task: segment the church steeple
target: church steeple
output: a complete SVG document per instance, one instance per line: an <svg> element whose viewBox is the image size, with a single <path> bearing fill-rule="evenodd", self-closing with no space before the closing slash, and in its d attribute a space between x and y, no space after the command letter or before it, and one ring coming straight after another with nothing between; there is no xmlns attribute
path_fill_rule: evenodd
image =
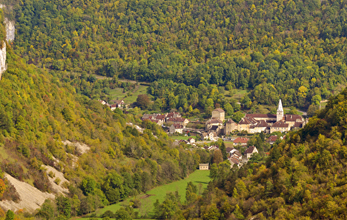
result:
<svg viewBox="0 0 347 220"><path fill-rule="evenodd" d="M279 121L283 119L284 115L284 113L282 103L280 98L278 107L277 112L276 122L277 121Z"/></svg>

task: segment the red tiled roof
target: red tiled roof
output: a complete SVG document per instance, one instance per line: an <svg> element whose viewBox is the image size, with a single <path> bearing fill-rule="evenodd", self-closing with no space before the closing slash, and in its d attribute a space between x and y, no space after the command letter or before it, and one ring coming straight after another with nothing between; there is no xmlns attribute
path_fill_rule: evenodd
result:
<svg viewBox="0 0 347 220"><path fill-rule="evenodd" d="M278 117L274 114L246 114L246 117L259 118L275 118Z"/></svg>
<svg viewBox="0 0 347 220"><path fill-rule="evenodd" d="M165 119L165 115L158 115L157 117L156 115L156 119L160 119L161 120Z"/></svg>
<svg viewBox="0 0 347 220"><path fill-rule="evenodd" d="M240 124L256 124L257 122L254 118L250 117L244 117L244 119L243 117L239 123Z"/></svg>
<svg viewBox="0 0 347 220"><path fill-rule="evenodd" d="M292 115L286 114L285 117L286 122L287 121L291 121L302 120L302 117L299 115Z"/></svg>
<svg viewBox="0 0 347 220"><path fill-rule="evenodd" d="M179 122L184 122L185 120L185 118L178 117L176 118L169 118L168 121Z"/></svg>
<svg viewBox="0 0 347 220"><path fill-rule="evenodd" d="M229 152L235 148L229 147L227 147L226 150L227 153L231 153Z"/></svg>
<svg viewBox="0 0 347 220"><path fill-rule="evenodd" d="M228 159L235 164L239 164L240 162L237 158L231 157Z"/></svg>
<svg viewBox="0 0 347 220"><path fill-rule="evenodd" d="M212 111L217 111L221 113L226 112L224 110L220 108L217 108Z"/></svg>
<svg viewBox="0 0 347 220"><path fill-rule="evenodd" d="M270 142L275 142L276 141L278 137L274 135L272 136L270 136L267 141Z"/></svg>
<svg viewBox="0 0 347 220"><path fill-rule="evenodd" d="M254 149L255 151L255 146L252 146L248 147L244 153L247 154L253 153Z"/></svg>
<svg viewBox="0 0 347 220"><path fill-rule="evenodd" d="M168 113L167 116L168 117L174 117L172 116L176 115L180 116L180 114L176 112L170 112L172 113Z"/></svg>
<svg viewBox="0 0 347 220"><path fill-rule="evenodd" d="M237 138L232 142L237 143L246 143L250 140L247 138L239 137Z"/></svg>
<svg viewBox="0 0 347 220"><path fill-rule="evenodd" d="M295 122L295 125L294 123L293 127L298 128L302 128L303 123L301 122Z"/></svg>
<svg viewBox="0 0 347 220"><path fill-rule="evenodd" d="M258 124L257 123L256 127L268 127L269 126L264 120L260 120Z"/></svg>
<svg viewBox="0 0 347 220"><path fill-rule="evenodd" d="M271 126L273 127L277 127L286 128L290 125L282 121L279 121L275 123Z"/></svg>

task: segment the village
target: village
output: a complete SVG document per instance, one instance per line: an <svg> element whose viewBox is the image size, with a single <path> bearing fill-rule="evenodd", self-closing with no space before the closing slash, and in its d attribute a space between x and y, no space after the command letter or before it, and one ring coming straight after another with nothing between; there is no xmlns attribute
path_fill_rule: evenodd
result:
<svg viewBox="0 0 347 220"><path fill-rule="evenodd" d="M279 100L276 114L247 114L237 123L230 119L225 119L225 111L221 108L214 109L210 118L204 122L204 129L198 129L187 125L193 123L188 119L183 117L179 112L143 114L141 119L150 121L160 126L171 136L178 135L182 137L187 137L187 139L183 138L175 141L176 145L183 143L195 147L199 147L209 151L213 151L219 149L218 145L212 144L221 139L227 143L232 144L225 149L232 168L235 164L238 168L249 161L253 154L258 153L258 149L254 146L248 146L249 139L248 135L263 133L268 135L266 142L272 146L278 139L284 139L286 136L271 135L272 133L281 134L304 127L307 122L302 116L291 114L284 114L284 112L281 100ZM101 104L106 105L113 111L118 108L123 110L129 107L121 100L116 100L109 104L105 101L99 100ZM200 170L209 169L209 164L200 164ZM238 136L239 133L246 134L242 136Z"/></svg>

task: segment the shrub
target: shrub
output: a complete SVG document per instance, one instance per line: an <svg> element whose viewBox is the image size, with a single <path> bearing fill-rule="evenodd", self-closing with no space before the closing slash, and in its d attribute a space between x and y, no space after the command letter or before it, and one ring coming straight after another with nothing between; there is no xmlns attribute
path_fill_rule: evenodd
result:
<svg viewBox="0 0 347 220"><path fill-rule="evenodd" d="M112 211L108 210L102 214L101 217L102 218L107 218L105 217L111 218L115 218L115 215Z"/></svg>
<svg viewBox="0 0 347 220"><path fill-rule="evenodd" d="M54 181L57 185L59 185L61 181L60 178L57 177Z"/></svg>
<svg viewBox="0 0 347 220"><path fill-rule="evenodd" d="M49 177L54 178L55 176L55 174L51 171L48 173Z"/></svg>

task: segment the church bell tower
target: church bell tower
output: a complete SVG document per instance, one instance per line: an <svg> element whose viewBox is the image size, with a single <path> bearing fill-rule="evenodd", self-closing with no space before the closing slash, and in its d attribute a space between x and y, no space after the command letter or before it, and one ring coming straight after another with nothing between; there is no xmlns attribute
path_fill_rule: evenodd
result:
<svg viewBox="0 0 347 220"><path fill-rule="evenodd" d="M278 107L277 112L276 122L282 120L284 116L284 113L281 100L280 98Z"/></svg>

